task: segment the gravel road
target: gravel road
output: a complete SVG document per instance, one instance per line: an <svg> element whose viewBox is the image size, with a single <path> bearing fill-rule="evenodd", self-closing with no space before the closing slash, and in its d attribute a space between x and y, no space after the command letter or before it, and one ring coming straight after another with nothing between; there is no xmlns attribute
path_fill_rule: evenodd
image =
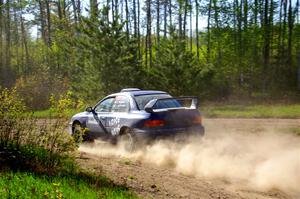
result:
<svg viewBox="0 0 300 199"><path fill-rule="evenodd" d="M126 185L143 198L192 198L211 199L251 198L264 199L270 198L285 199L300 198L300 137L292 134L293 129L300 128L300 120L294 119L205 119L206 135L202 140L191 139L190 143L184 144L163 141L154 144L132 154L127 153L120 147L114 147L97 140L94 144L84 144L80 147L81 153L78 159L79 164L88 169L106 175L118 184Z"/></svg>

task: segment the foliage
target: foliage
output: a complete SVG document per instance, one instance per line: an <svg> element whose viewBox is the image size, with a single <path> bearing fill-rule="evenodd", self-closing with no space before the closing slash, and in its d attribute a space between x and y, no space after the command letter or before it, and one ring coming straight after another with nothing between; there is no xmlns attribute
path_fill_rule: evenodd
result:
<svg viewBox="0 0 300 199"><path fill-rule="evenodd" d="M70 113L73 113L75 109L76 110L79 110L83 108L84 104L82 100L74 100L73 94L71 91L67 91L65 94L61 94L57 97L56 98L54 94L51 95L50 100L51 107L50 108L50 115L53 114L55 115L55 118L60 118L69 119L70 115Z"/></svg>
<svg viewBox="0 0 300 199"><path fill-rule="evenodd" d="M52 93L56 96L69 90L73 92L73 98L94 101L107 94L118 91L125 87L137 87L151 89L163 89L175 95L191 94L208 99L218 100L232 95L253 97L255 93L267 94L271 99L274 94L284 94L288 92L299 93L299 58L300 48L299 1L265 1L261 0L251 1L234 0L230 1L195 0L191 1L152 1L148 0L141 4L137 1L130 2L118 1L110 1L106 4L99 4L99 0L94 0L87 4L80 0L55 1L23 1L4 1L5 6L0 6L3 21L0 25L0 57L0 85L4 88L16 85L18 93L22 96L27 107L33 110L50 108L49 98ZM37 35L32 33L36 29Z"/></svg>
<svg viewBox="0 0 300 199"><path fill-rule="evenodd" d="M50 96L56 96L62 93L66 92L69 84L67 79L63 78L59 75L50 76L50 74L46 71L39 71L35 74L17 79L15 86L18 93L24 100L25 106L32 110L39 110L49 108L50 105L49 100Z"/></svg>
<svg viewBox="0 0 300 199"><path fill-rule="evenodd" d="M171 93L175 95L204 95L205 85L209 85L214 74L214 69L210 65L206 65L202 64L196 59L195 55L186 48L185 42L180 40L176 34L173 34L174 39L162 41L161 45L162 49L167 49L159 52L160 56L155 59L155 66L150 69L152 76L153 81L152 85L156 88L166 90Z"/></svg>
<svg viewBox="0 0 300 199"><path fill-rule="evenodd" d="M0 108L0 156L1 166L7 165L14 168L26 168L38 172L47 171L51 173L66 166L72 166L74 159L74 153L76 149L76 145L72 137L65 131L66 127L66 122L62 119L43 120L43 121L35 119L29 114L25 114L25 107L22 101L16 93L15 89L10 90L4 89L0 96L1 101Z"/></svg>
<svg viewBox="0 0 300 199"><path fill-rule="evenodd" d="M136 45L134 40L127 41L125 33L122 30L124 24L116 22L108 22L103 16L103 11L98 19L94 19L82 18L82 23L78 30L80 35L80 36L69 42L72 47L76 47L77 51L81 53L81 71L78 71L78 68L73 68L75 76L76 82L73 86L79 86L80 90L73 88L77 92L84 93L84 97L90 99L96 99L100 96L120 89L120 85L127 87L136 85L141 83L136 78L141 72L141 65L137 62L134 54L136 50Z"/></svg>

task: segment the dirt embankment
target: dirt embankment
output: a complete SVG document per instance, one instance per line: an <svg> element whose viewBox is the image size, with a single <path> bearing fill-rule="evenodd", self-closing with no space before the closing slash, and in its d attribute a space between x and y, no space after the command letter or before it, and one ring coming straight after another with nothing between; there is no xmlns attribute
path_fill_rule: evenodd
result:
<svg viewBox="0 0 300 199"><path fill-rule="evenodd" d="M82 166L104 174L113 179L116 183L125 184L130 187L140 195L147 198L255 198L300 198L300 137L288 133L290 129L300 127L300 120L263 119L205 119L206 135L202 140L191 139L189 143L185 144L163 141L158 142L141 150L131 154L126 153L121 147L117 148L101 142L90 145L82 145L80 149L82 153L78 161Z"/></svg>

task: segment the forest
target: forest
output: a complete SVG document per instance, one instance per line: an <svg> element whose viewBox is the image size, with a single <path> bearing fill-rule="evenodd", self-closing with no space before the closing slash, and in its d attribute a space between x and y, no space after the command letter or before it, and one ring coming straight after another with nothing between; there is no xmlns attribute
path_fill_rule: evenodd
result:
<svg viewBox="0 0 300 199"><path fill-rule="evenodd" d="M0 0L0 89L14 87L30 109L48 109L50 105L49 97L71 91L74 99L80 99L84 101L94 101L105 95L125 87L136 87L144 89L157 89L167 91L174 95L195 95L207 100L215 100L226 99L232 96L252 98L272 98L278 96L299 96L300 86L300 39L299 0L155 0L88 0Z"/></svg>

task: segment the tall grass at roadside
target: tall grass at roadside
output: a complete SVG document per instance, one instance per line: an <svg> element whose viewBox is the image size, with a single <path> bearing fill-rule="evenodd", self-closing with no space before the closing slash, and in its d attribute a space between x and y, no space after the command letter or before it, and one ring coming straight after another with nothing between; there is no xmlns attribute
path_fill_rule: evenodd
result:
<svg viewBox="0 0 300 199"><path fill-rule="evenodd" d="M300 118L300 104L293 104L289 105L202 105L201 110L204 115L204 116L211 117L237 118Z"/></svg>

